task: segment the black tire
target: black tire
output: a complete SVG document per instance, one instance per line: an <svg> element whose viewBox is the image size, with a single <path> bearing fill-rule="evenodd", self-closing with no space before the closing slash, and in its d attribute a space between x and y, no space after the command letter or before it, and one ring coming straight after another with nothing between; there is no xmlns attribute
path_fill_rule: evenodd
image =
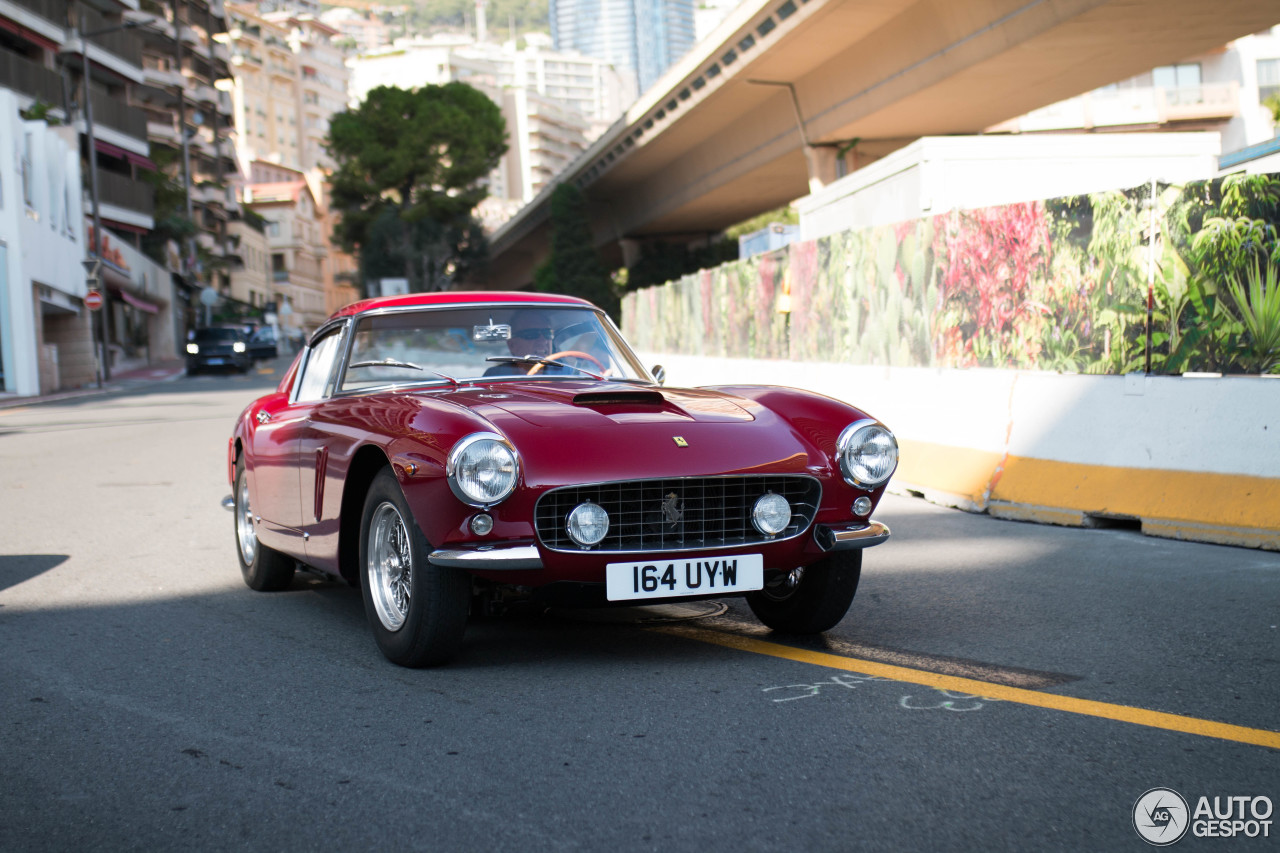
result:
<svg viewBox="0 0 1280 853"><path fill-rule="evenodd" d="M243 578L250 588L260 591L272 591L283 590L291 584L295 571L295 560L262 544L257 538L249 499L244 461L242 457L237 460L234 499L234 530L236 551Z"/></svg>
<svg viewBox="0 0 1280 853"><path fill-rule="evenodd" d="M360 584L366 612L378 647L391 662L410 668L442 664L455 655L461 644L468 615L472 587L470 575L459 569L431 565L426 558L432 549L417 524L391 468L385 468L376 475L366 496L361 520L359 561Z"/></svg>
<svg viewBox="0 0 1280 853"><path fill-rule="evenodd" d="M790 590L766 588L760 591L747 594L746 599L749 606L759 620L774 631L797 634L811 634L823 632L833 627L843 619L855 596L860 577L863 550L834 551L822 560L806 568L799 583Z"/></svg>

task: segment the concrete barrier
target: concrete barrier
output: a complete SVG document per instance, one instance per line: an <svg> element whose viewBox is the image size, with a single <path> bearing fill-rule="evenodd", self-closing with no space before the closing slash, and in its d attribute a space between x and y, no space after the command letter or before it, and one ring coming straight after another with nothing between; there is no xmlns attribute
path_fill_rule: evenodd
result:
<svg viewBox="0 0 1280 853"><path fill-rule="evenodd" d="M897 492L919 494L934 502L1007 518L1080 526L1132 523L1148 535L1280 550L1280 377L1087 376L1016 370L895 368L737 359L645 353L645 364L663 364L670 385L773 384L801 387L849 402L887 424L899 438L902 459L891 486Z"/></svg>

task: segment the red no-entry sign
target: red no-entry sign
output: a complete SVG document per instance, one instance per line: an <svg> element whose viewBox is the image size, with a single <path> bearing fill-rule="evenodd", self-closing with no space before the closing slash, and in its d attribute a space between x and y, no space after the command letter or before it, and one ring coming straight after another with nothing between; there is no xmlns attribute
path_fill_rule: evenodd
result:
<svg viewBox="0 0 1280 853"><path fill-rule="evenodd" d="M98 310L102 307L103 299L101 292L97 290L89 290L84 298L84 303L87 308L92 311Z"/></svg>

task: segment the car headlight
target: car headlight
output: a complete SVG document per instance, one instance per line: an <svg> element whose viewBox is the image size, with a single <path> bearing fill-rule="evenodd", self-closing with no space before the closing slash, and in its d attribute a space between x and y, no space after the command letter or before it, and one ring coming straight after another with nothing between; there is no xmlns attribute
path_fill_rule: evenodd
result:
<svg viewBox="0 0 1280 853"><path fill-rule="evenodd" d="M878 487L887 481L895 470L898 459L898 446L893 433L880 423L867 419L851 423L840 435L837 442L837 454L841 472L845 480L853 485L868 489Z"/></svg>
<svg viewBox="0 0 1280 853"><path fill-rule="evenodd" d="M237 341L233 343L233 351L237 353L242 353L246 351L246 347L245 342Z"/></svg>
<svg viewBox="0 0 1280 853"><path fill-rule="evenodd" d="M488 507L500 502L510 495L517 483L519 471L518 457L512 445L503 437L495 433L474 433L463 438L450 451L446 464L447 480L452 491L462 502L479 507Z"/></svg>
<svg viewBox="0 0 1280 853"><path fill-rule="evenodd" d="M186 344L186 352L193 355L199 353L199 345L193 342Z"/></svg>

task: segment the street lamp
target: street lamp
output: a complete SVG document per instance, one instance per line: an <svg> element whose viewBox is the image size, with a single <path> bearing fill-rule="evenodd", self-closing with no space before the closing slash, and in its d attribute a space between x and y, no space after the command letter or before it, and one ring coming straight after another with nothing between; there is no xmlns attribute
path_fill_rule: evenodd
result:
<svg viewBox="0 0 1280 853"><path fill-rule="evenodd" d="M91 74L88 56L88 38L145 25L143 20L129 20L119 25L90 32L82 32L78 17L74 29L75 36L80 41L82 65L83 110L85 119L89 162L93 235L86 248L89 254L85 264L86 268L96 270L101 258L102 227L100 214L98 173L91 91ZM100 386L110 379L110 371L107 329L110 307L109 288L103 287L101 292L103 299L98 325L101 369L99 382Z"/></svg>

